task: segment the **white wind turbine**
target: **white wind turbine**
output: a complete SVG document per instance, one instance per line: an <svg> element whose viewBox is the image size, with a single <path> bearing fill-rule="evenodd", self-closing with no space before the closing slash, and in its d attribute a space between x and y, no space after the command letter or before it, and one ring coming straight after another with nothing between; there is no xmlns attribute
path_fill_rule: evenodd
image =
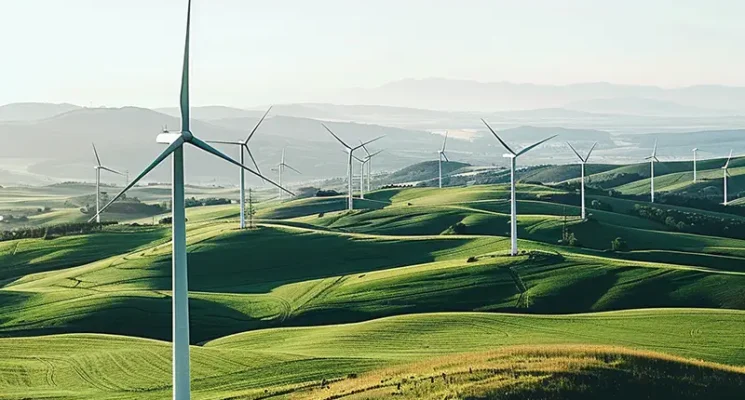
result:
<svg viewBox="0 0 745 400"><path fill-rule="evenodd" d="M214 143L235 145L239 146L240 159L240 164L244 165L245 162L244 157L244 151L248 154L255 167L257 172L261 173L259 167L248 146L248 143L270 111L272 107L270 106L254 127L245 140L232 141L212 140L207 140L208 143ZM240 179L239 191L240 201L240 229L245 229L245 170L241 166L240 171ZM281 180L279 184L281 187Z"/></svg>
<svg viewBox="0 0 745 400"><path fill-rule="evenodd" d="M329 129L326 125L322 123L323 127L340 143L343 145L348 155L348 209L353 211L353 187L352 189L353 181L353 152L374 141L378 140L383 137L381 136L363 143L353 148L348 145Z"/></svg>
<svg viewBox="0 0 745 400"><path fill-rule="evenodd" d="M731 150L729 155L725 164L722 168L723 172L723 184L724 198L723 205L728 205L728 179L729 174L728 170L730 161L732 156L732 150Z"/></svg>
<svg viewBox="0 0 745 400"><path fill-rule="evenodd" d="M184 53L180 94L181 130L177 132L165 132L157 136L156 142L168 144L167 148L146 168L116 196L98 212L102 212L117 200L129 189L170 155L172 159L172 275L173 349L173 400L188 400L190 396L189 335L188 283L187 274L186 229L184 195L184 147L187 143L240 167L276 186L274 182L253 171L194 136L190 130L189 77L189 51L191 0L189 0L188 5Z"/></svg>
<svg viewBox="0 0 745 400"><path fill-rule="evenodd" d="M580 160L581 172L581 217L583 220L586 218L585 197L585 166L592 152L596 146L597 142L594 143L584 158L574 148L568 141L567 144L572 150Z"/></svg>
<svg viewBox="0 0 745 400"><path fill-rule="evenodd" d="M278 172L278 183L280 187L279 194L279 201L281 202L283 199L284 190L282 186L282 179L285 167L297 173L301 174L298 170L289 165L285 161L285 150L283 147L281 158L281 163L277 164L277 168L271 170Z"/></svg>
<svg viewBox="0 0 745 400"><path fill-rule="evenodd" d="M100 223L100 178L101 170L105 170L121 176L126 176L120 172L102 165L94 143L92 145L97 164L94 167L96 174L96 193L95 197L96 205L96 214L95 218L97 223Z"/></svg>
<svg viewBox="0 0 745 400"><path fill-rule="evenodd" d="M645 160L650 160L650 168L651 176L650 180L651 196L651 203L654 203L654 198L655 194L654 187L654 163L659 161L656 155L657 149L657 140L655 140L654 145L653 151L651 156L645 158Z"/></svg>
<svg viewBox="0 0 745 400"><path fill-rule="evenodd" d="M363 143L362 147L366 154L365 163L367 163L367 192L371 192L371 173L372 165L371 158L383 152L383 150L378 151L371 154ZM361 139L359 143L362 143Z"/></svg>
<svg viewBox="0 0 745 400"><path fill-rule="evenodd" d="M443 158L444 158L446 162L450 162L445 153L445 149L448 135L448 131L446 131L442 146L442 147L438 152L439 183L439 188L442 188L442 162Z"/></svg>
<svg viewBox="0 0 745 400"><path fill-rule="evenodd" d="M693 150L692 148L693 156L693 183L696 183L697 181L697 154L698 148L694 148Z"/></svg>
<svg viewBox="0 0 745 400"><path fill-rule="evenodd" d="M511 205L511 218L510 227L511 231L510 235L511 239L511 250L510 254L514 256L518 254L517 237L516 189L515 180L516 159L534 148L559 135L554 135L524 148L518 152L513 151L497 134L484 119L480 119L493 134L500 143L509 153L502 156L510 159L511 171L511 197L510 201Z"/></svg>

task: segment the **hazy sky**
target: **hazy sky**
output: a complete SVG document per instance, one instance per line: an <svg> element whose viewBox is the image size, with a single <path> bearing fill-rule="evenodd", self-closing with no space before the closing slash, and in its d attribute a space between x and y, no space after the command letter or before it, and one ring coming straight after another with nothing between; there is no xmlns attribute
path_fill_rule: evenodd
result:
<svg viewBox="0 0 745 400"><path fill-rule="evenodd" d="M324 93L348 87L374 87L397 79L438 77L475 80L561 84L590 81L667 86L702 84L745 85L745 26L740 18L745 14L745 2L738 0L543 0L470 0L450 1L422 0L272 0L193 0L192 103L243 106L322 99ZM0 104L22 101L70 102L82 105L105 105L176 106L186 0L0 0Z"/></svg>

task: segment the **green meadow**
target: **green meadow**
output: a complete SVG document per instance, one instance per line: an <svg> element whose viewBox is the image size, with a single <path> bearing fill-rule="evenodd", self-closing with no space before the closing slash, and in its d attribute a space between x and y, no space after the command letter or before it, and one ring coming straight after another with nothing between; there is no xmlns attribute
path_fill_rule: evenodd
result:
<svg viewBox="0 0 745 400"><path fill-rule="evenodd" d="M632 398L655 392L657 398L739 398L745 386L745 242L733 234L704 234L678 228L634 212L645 201L607 193L644 194L649 182L642 166L599 166L591 170L588 182L600 182L587 197L603 204L589 210L590 218L581 221L571 168L535 169L518 184L518 226L520 255L509 257L509 186L501 184L445 188L392 188L376 190L355 201L355 211L346 211L346 197L338 196L263 202L257 205L256 229L239 230L237 204L187 208L193 396L198 399L377 398L529 399L534 398ZM114 216L121 222L90 233L0 241L0 399L161 399L170 397L171 280L170 231L168 224L151 224L167 214ZM51 188L0 188L0 202L4 207L53 208L28 218L42 226L82 220L79 209L63 205L88 189L62 186ZM700 185L716 186L717 160L701 162L700 184L688 182L689 163L664 163L655 182L662 191L685 193ZM742 221L738 210L663 204L654 206L688 215ZM165 188L147 187L138 191L143 200L157 202ZM206 197L228 196L229 189L200 189ZM738 165L731 170L734 196L742 170Z"/></svg>

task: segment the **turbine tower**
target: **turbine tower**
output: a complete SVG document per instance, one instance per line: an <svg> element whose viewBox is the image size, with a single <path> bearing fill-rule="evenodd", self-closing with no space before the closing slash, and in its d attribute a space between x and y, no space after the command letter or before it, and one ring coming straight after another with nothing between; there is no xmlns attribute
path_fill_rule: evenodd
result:
<svg viewBox="0 0 745 400"><path fill-rule="evenodd" d="M510 227L511 231L510 235L511 239L511 250L510 254L514 256L518 254L517 235L516 191L515 178L516 159L534 148L559 135L554 135L524 148L518 152L513 151L497 134L482 117L482 121L500 143L509 153L502 156L510 159L511 173L511 197L510 201L511 207L511 218Z"/></svg>
<svg viewBox="0 0 745 400"><path fill-rule="evenodd" d="M190 30L191 0L188 3L185 41L180 94L181 131L176 132L165 132L158 135L156 142L168 144L167 148L130 183L95 215L91 220L97 218L99 213L105 210L140 180L170 155L172 160L172 265L173 357L173 400L186 400L190 399L189 326L188 291L184 186L184 144L189 144L242 168L276 186L274 182L234 160L193 135L190 129L189 78L189 52Z"/></svg>
<svg viewBox="0 0 745 400"><path fill-rule="evenodd" d="M724 198L723 205L728 205L728 179L729 174L728 170L730 161L732 156L732 150L731 150L729 155L725 164L722 168L723 172L723 186Z"/></svg>
<svg viewBox="0 0 745 400"><path fill-rule="evenodd" d="M364 200L364 181L366 173L365 172L365 167L367 164L367 191L370 192L370 174L371 158L381 153L383 150L371 153L367 150L366 146L362 145L363 150L366 152L366 156L362 159L355 156L353 156L360 164L361 167L360 174L359 188L360 192L360 198Z"/></svg>
<svg viewBox="0 0 745 400"><path fill-rule="evenodd" d="M651 203L654 203L655 194L654 189L654 164L655 162L659 162L659 160L656 155L657 149L657 140L655 140L652 154L650 157L646 157L645 160L650 160L650 167L651 177L650 181L651 193Z"/></svg>
<svg viewBox="0 0 745 400"><path fill-rule="evenodd" d="M284 169L287 168L299 174L302 174L298 170L292 167L285 162L285 148L283 148L281 158L281 163L277 164L277 168L273 170L278 172L278 182L280 187L279 194L279 201L281 202L283 199L284 190L282 186L282 180Z"/></svg>
<svg viewBox="0 0 745 400"><path fill-rule="evenodd" d="M439 181L439 188L442 188L442 162L443 158L444 158L446 162L450 162L445 153L445 149L448 135L448 131L446 131L442 146L442 147L438 152L438 163L439 175L438 173Z"/></svg>
<svg viewBox="0 0 745 400"><path fill-rule="evenodd" d="M214 143L235 145L239 146L240 165L245 165L244 155L244 151L248 154L255 167L257 172L261 173L260 169L248 146L249 141L262 123L272 107L270 106L254 127L245 140L232 141L212 140L207 140L208 143ZM240 229L246 229L245 212L245 171L241 166L240 171L239 185L240 207Z"/></svg>
<svg viewBox="0 0 745 400"><path fill-rule="evenodd" d="M697 154L698 148L694 148L693 150L692 148L693 156L693 183L696 183L697 181Z"/></svg>
<svg viewBox="0 0 745 400"><path fill-rule="evenodd" d="M96 206L96 223L100 223L100 178L101 170L105 170L124 177L124 174L120 172L102 165L101 161L94 143L92 145L97 164L94 167L96 174L96 192L95 196Z"/></svg>
<svg viewBox="0 0 745 400"><path fill-rule="evenodd" d="M585 195L585 166L592 152L596 146L597 142L594 143L584 158L580 155L574 147L567 141L567 144L572 150L579 159L581 168L581 217L583 220L586 218Z"/></svg>
<svg viewBox="0 0 745 400"><path fill-rule="evenodd" d="M376 138L363 143L353 148L348 145L329 129L326 125L322 123L323 127L344 147L348 155L348 210L353 210L353 187L352 189L353 181L353 152L361 148L366 145L382 138L382 136Z"/></svg>

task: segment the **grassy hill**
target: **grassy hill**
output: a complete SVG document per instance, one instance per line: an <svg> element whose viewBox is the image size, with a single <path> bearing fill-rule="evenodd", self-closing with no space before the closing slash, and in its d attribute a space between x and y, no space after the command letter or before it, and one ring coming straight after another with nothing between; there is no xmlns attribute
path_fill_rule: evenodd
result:
<svg viewBox="0 0 745 400"><path fill-rule="evenodd" d="M374 398L381 396L380 388L396 392L399 381L410 397L415 381L426 396L446 390L485 390L499 392L498 378L485 381L484 374L508 377L519 393L539 395L543 389L569 394L618 393L616 384L628 382L626 394L651 389L694 398L704 390L709 394L738 395L743 383L743 370L712 363L743 365L741 331L732 329L745 323L741 311L653 310L551 317L528 317L516 315L475 313L413 315L369 321L364 323L313 328L269 329L227 337L191 349L194 398L285 398L289 396L348 395L352 387L358 387ZM9 399L53 397L63 399L161 399L170 396L170 346L166 342L106 335L61 335L38 338L0 338L0 391ZM704 360L692 362L647 350ZM27 379L20 379L14 371L27 370ZM625 344L644 351L633 351L616 348ZM443 372L447 381L434 387L432 378L442 380ZM377 388L369 387L373 378L384 384ZM715 387L702 384L716 380ZM465 379L466 371L476 379ZM530 347L504 347L526 344ZM571 343L583 343L582 348Z"/></svg>
<svg viewBox="0 0 745 400"><path fill-rule="evenodd" d="M446 188L395 188L372 191L349 212L343 195L258 204L258 229L238 231L237 204L187 209L191 332L195 398L384 398L388 395L415 398L467 397L484 398L591 398L595 396L633 396L652 390L696 398L714 379L723 399L741 390L745 315L745 239L677 230L668 224L633 212L645 202L593 193L589 199L603 203L586 221L579 220L578 198L571 185L518 184L520 256L508 257L509 186L501 184ZM171 313L170 227L117 225L90 234L0 242L0 398L163 398L169 396ZM742 216L669 205L655 207L703 217L745 221ZM610 251L611 242L620 236L627 243L627 251ZM557 243L569 231L582 246L569 246ZM684 171L659 176L660 182ZM570 168L553 175L569 175Z"/></svg>
<svg viewBox="0 0 745 400"><path fill-rule="evenodd" d="M389 184L416 182L438 179L439 173L439 165L438 161L426 161L411 165L390 174L384 179L384 183ZM471 164L453 161L448 162L442 161L442 174L444 178L452 173L470 165Z"/></svg>

